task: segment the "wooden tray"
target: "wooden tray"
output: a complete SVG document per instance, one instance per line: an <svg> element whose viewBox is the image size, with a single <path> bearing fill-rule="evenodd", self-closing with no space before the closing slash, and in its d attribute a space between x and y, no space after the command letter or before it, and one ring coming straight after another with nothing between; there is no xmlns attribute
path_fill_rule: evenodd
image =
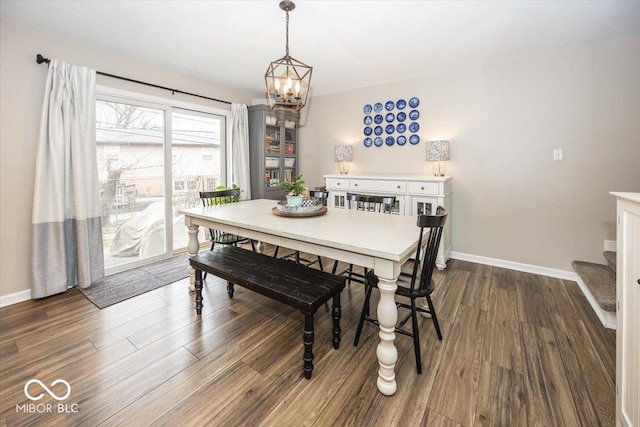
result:
<svg viewBox="0 0 640 427"><path fill-rule="evenodd" d="M323 215L327 212L327 207L323 207L315 212L297 213L280 211L275 206L272 210L272 213L278 216L287 217L311 217Z"/></svg>

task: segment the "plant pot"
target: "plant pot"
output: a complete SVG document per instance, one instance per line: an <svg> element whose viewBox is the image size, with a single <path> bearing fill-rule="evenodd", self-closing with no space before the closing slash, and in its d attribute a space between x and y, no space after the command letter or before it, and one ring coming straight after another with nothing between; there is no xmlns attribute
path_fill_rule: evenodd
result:
<svg viewBox="0 0 640 427"><path fill-rule="evenodd" d="M287 201L287 205L290 206L297 207L302 205L303 200L303 196L299 195L300 196L290 196L286 196Z"/></svg>

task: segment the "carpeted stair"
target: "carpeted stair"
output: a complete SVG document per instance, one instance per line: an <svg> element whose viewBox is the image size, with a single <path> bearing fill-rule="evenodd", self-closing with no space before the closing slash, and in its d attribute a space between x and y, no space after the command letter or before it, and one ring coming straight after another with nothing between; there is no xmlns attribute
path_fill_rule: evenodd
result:
<svg viewBox="0 0 640 427"><path fill-rule="evenodd" d="M616 309L616 252L605 251L604 256L607 261L607 265L578 261L573 261L572 265L576 272L587 287L599 306L605 311L615 313Z"/></svg>

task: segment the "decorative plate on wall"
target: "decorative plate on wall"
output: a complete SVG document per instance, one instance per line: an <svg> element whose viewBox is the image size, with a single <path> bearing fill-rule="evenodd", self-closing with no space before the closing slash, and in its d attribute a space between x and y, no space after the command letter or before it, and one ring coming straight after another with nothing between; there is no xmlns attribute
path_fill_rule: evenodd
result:
<svg viewBox="0 0 640 427"><path fill-rule="evenodd" d="M408 143L415 145L420 142L420 138L418 134L420 127L419 121L420 113L418 109L420 102L419 97L410 97L407 102L407 98L400 98L395 101L389 100L383 103L377 102L370 104L364 104L363 109L364 115L363 122L365 125L364 132L365 136L363 143L365 147L369 147L374 146L379 147L384 145L391 146L395 145L402 146ZM408 108L408 111L400 111ZM408 131L410 135L404 135Z"/></svg>

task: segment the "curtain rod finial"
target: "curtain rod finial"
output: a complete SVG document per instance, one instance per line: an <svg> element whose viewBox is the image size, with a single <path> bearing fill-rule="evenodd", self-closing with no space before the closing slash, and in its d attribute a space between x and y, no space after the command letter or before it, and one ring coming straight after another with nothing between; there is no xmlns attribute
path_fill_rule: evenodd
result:
<svg viewBox="0 0 640 427"><path fill-rule="evenodd" d="M36 58L36 62L39 64L45 63L49 64L50 63L50 59L44 57L40 54L37 54Z"/></svg>

